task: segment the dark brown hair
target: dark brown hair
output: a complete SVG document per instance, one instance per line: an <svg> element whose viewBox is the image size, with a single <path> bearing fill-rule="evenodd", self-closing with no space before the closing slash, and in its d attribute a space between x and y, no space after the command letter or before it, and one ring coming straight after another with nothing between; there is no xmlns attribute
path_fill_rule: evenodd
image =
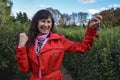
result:
<svg viewBox="0 0 120 80"><path fill-rule="evenodd" d="M53 32L54 22L53 16L52 15L48 10L44 9L43 10L39 10L33 17L31 22L30 25L29 29L28 34L29 39L27 43L27 48L31 47L30 46L35 44L35 39L37 35L39 32L37 27L38 25L38 21L42 19L46 19L50 17L52 21L52 25L51 32Z"/></svg>

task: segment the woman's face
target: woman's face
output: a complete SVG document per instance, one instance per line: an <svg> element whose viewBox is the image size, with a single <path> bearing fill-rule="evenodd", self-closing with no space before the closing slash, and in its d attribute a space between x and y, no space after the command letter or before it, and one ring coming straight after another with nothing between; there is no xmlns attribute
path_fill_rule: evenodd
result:
<svg viewBox="0 0 120 80"><path fill-rule="evenodd" d="M48 19L42 19L38 21L38 30L41 34L45 34L49 32L51 30L52 26L52 21L50 17L46 18Z"/></svg>

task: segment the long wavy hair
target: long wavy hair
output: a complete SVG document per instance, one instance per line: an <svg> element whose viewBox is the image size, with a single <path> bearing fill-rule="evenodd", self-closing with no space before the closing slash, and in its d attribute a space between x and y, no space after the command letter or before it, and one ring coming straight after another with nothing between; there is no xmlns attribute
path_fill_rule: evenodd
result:
<svg viewBox="0 0 120 80"><path fill-rule="evenodd" d="M39 10L33 17L29 27L28 34L29 40L28 40L26 45L28 50L30 46L35 44L35 39L38 33L39 33L38 29L37 25L38 27L38 21L42 19L46 19L51 18L52 22L52 27L50 31L53 32L54 32L54 20L52 15L48 10L44 9L43 10Z"/></svg>

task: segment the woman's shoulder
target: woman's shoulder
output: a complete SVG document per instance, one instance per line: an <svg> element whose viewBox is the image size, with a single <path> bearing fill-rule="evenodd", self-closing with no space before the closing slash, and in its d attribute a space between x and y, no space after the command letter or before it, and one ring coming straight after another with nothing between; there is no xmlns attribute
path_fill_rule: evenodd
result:
<svg viewBox="0 0 120 80"><path fill-rule="evenodd" d="M50 38L53 39L59 39L64 38L64 35L59 33L50 33Z"/></svg>

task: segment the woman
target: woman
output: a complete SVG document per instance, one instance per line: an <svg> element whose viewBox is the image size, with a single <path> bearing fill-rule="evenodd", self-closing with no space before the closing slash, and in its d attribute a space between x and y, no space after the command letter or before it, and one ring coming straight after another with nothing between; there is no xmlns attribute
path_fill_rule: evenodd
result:
<svg viewBox="0 0 120 80"><path fill-rule="evenodd" d="M87 28L86 33L82 42L81 43L77 42L69 41L71 40L66 39L63 35L57 34L53 32L54 22L53 18L50 12L46 10L40 10L33 16L28 33L28 37L25 33L20 33L19 44L15 46L16 52L16 59L18 62L20 70L25 73L31 70L32 74L31 75L30 80L64 80L60 70L60 66L61 66L64 55L65 52L69 52L73 53L77 52L84 53L88 52L91 48L95 39L98 36L96 35L97 29L97 24L101 22L102 16L98 15L91 20L88 27Z"/></svg>

